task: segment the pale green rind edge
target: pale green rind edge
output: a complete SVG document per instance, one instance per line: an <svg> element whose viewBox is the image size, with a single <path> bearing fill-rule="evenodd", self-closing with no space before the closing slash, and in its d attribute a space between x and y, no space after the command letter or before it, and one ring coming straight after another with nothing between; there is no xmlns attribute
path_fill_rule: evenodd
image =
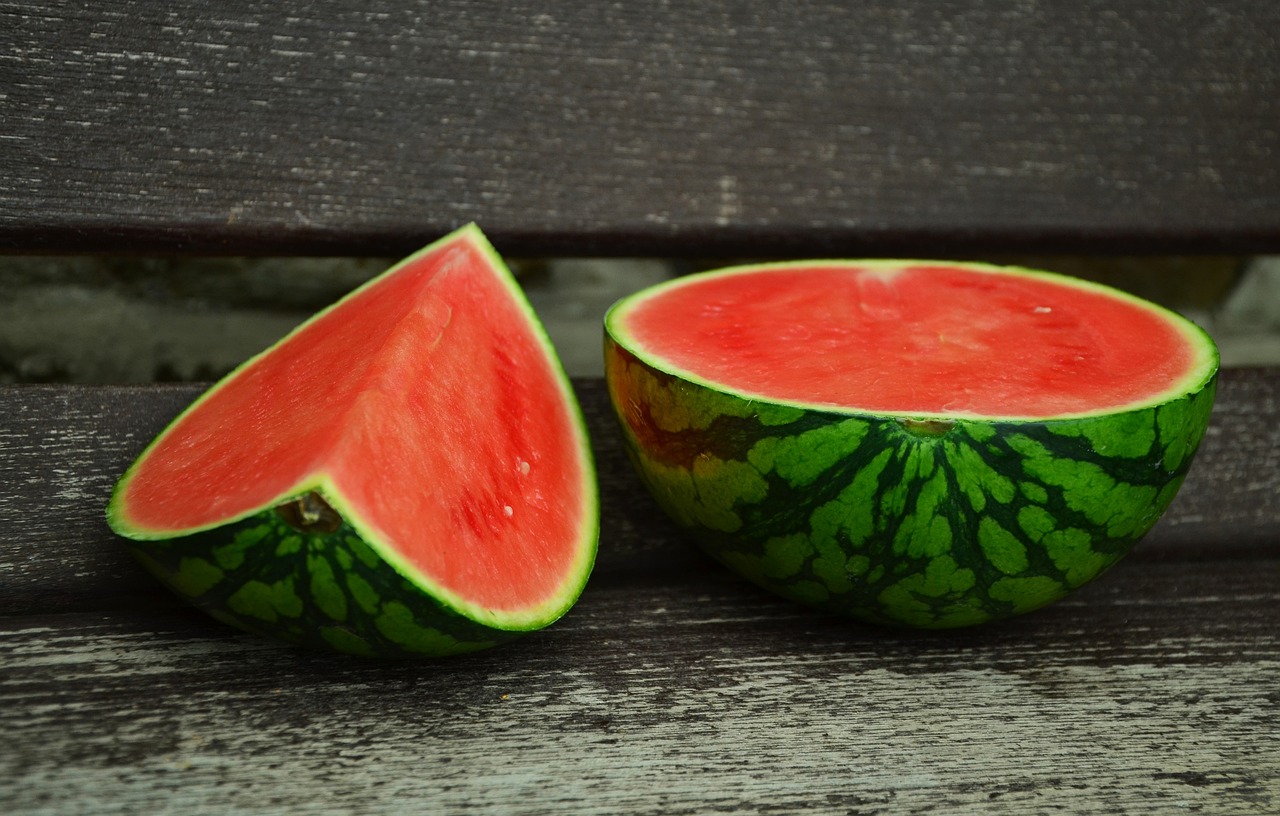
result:
<svg viewBox="0 0 1280 816"><path fill-rule="evenodd" d="M515 277L477 224L470 223L421 248L307 319L264 350L243 362L184 409L151 441L115 485L105 511L108 526L118 535L140 541L173 539L241 521L315 489L360 533L361 539L400 574L456 613L492 628L509 631L531 631L545 627L564 615L577 602L593 569L598 543L600 519L597 475L584 416L553 344ZM569 410L583 472L583 511L580 538L575 547L576 560L559 589L546 604L516 613L494 611L469 602L410 565L370 525L366 525L324 473L319 473L261 505L213 524L174 531L157 532L130 524L120 502L123 490L170 430L201 405L210 396L311 323L368 288L442 246L465 240L479 250L521 309L552 370L563 401Z"/></svg>
<svg viewBox="0 0 1280 816"><path fill-rule="evenodd" d="M733 266L687 275L650 286L622 298L611 306L604 317L605 332L622 348L656 370L719 392L778 405L852 416L895 417L918 419L966 419L1007 422L1038 422L1115 414L1158 406L1184 395L1197 393L1216 376L1220 363L1219 351L1211 336L1201 327L1176 312L1117 288L1063 274L1016 266L920 259L813 259ZM709 278L822 266L869 268L886 271L921 265L948 266L987 274L1034 278L1061 285L1093 292L1129 303L1157 316L1179 330L1197 356L1186 375L1163 391L1143 400L1090 411L1039 416L1003 415L962 412L935 413L870 410L854 406L783 399L740 389L681 368L651 352L626 329L625 320L630 311L651 298L668 291L695 285Z"/></svg>

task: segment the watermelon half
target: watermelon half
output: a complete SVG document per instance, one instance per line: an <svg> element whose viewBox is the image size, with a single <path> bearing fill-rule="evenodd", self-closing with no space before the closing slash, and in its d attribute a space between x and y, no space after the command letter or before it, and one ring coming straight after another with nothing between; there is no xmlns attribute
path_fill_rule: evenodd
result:
<svg viewBox="0 0 1280 816"><path fill-rule="evenodd" d="M741 267L682 278L637 293L617 303L606 316L606 373L610 396L635 466L657 501L710 555L760 586L814 607L874 622L934 628L970 625L1032 610L1062 597L1112 566L1151 528L1174 497L1207 426L1219 359L1212 340L1192 323L1158 306L1107 287L1038 271L973 264L907 261L826 261Z"/></svg>
<svg viewBox="0 0 1280 816"><path fill-rule="evenodd" d="M517 284L478 228L470 225L423 249L323 311L216 384L164 430L120 479L106 512L109 524L159 579L221 621L296 643L370 655L443 655L480 649L551 623L573 606L593 566L598 530L598 502L593 465L581 413L552 347Z"/></svg>

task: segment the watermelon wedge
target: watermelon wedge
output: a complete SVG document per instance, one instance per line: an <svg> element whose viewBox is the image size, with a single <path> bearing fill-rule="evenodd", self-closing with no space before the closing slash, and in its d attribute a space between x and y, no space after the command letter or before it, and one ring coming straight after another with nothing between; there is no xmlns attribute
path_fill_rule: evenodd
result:
<svg viewBox="0 0 1280 816"><path fill-rule="evenodd" d="M1217 348L1203 331L1174 313L1113 289L1049 273L984 265L915 261L820 261L734 268L677 279L624 298L607 313L605 363L609 393L633 462L656 501L714 558L761 586L801 603L872 622L934 628L965 626L1028 612L1060 598L1113 566L1153 526L1175 495L1209 420L1218 368Z"/></svg>
<svg viewBox="0 0 1280 816"><path fill-rule="evenodd" d="M120 479L106 511L109 524L164 583L223 622L290 642L369 655L444 655L477 650L552 623L576 602L593 564L598 531L598 503L592 459L578 405L548 339L513 278L477 226L468 226L425 248L321 312L212 387L157 437Z"/></svg>

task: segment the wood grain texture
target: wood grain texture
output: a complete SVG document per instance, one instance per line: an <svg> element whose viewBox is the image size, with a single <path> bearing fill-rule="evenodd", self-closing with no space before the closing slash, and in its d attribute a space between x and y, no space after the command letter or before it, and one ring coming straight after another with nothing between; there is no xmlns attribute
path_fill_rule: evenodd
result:
<svg viewBox="0 0 1280 816"><path fill-rule="evenodd" d="M0 248L12 251L146 251L400 255L469 220L479 221L505 252L527 254L947 254L981 249L1083 251L1280 249L1280 6L1268 0L1211 5L1183 0L992 3L970 0L890 4L737 0L720 4L451 1L423 2L133 0L109 4L52 0L0 0Z"/></svg>
<svg viewBox="0 0 1280 816"><path fill-rule="evenodd" d="M0 388L0 680L0 811L8 813L446 812L503 813L1270 813L1280 808L1280 588L1280 371L1224 371L1215 420L1186 485L1163 522L1113 572L1054 607L997 626L944 634L896 633L812 613L763 594L698 556L642 496L619 447L600 380L576 382L598 457L605 520L598 569L578 606L550 629L488 653L440 662L392 663L342 659L285 648L223 627L165 594L127 559L100 519L112 482L151 436L198 392L190 387Z"/></svg>

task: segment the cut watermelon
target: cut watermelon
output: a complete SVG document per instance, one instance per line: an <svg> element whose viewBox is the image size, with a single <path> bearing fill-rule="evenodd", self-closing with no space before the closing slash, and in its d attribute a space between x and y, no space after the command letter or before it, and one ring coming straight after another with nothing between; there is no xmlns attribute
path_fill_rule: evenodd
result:
<svg viewBox="0 0 1280 816"><path fill-rule="evenodd" d="M127 538L143 563L169 586L221 620L292 642L365 654L449 654L482 648L553 622L575 603L593 564L598 530L598 505L593 466L579 409L553 349L515 281L478 228L469 225L422 250L317 315L207 391L153 442L119 481L106 513L112 529Z"/></svg>
<svg viewBox="0 0 1280 816"><path fill-rule="evenodd" d="M1204 331L1167 310L1107 287L1041 272L973 264L875 261L790 263L736 268L678 279L622 299L606 316L606 374L610 395L633 461L657 502L715 558L754 582L795 601L874 622L936 628L969 625L1030 611L1065 595L1115 564L1158 519L1181 484L1211 414L1218 360L1216 348Z"/></svg>

